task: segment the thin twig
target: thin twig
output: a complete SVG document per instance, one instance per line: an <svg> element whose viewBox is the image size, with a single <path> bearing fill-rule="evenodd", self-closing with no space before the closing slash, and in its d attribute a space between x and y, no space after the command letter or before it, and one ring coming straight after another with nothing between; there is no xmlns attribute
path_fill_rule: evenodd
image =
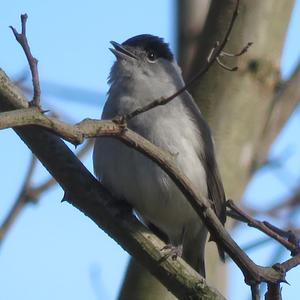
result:
<svg viewBox="0 0 300 300"><path fill-rule="evenodd" d="M30 103L30 105L39 107L40 103L41 90L40 87L38 71L38 60L32 55L26 35L26 26L27 18L28 18L27 14L22 14L21 17L21 33L18 33L16 29L12 26L10 26L11 29L16 39L23 49L30 67L32 77L33 89L33 97Z"/></svg>
<svg viewBox="0 0 300 300"><path fill-rule="evenodd" d="M226 66L225 64L221 62L220 58L218 57L216 60L219 66L228 71L233 72L238 70L238 67L237 66L233 67Z"/></svg>
<svg viewBox="0 0 300 300"><path fill-rule="evenodd" d="M299 253L300 249L297 243L292 242L292 239L289 238L292 235L292 233L284 231L267 222L258 221L236 206L234 202L232 200L228 200L226 204L226 206L232 210L233 212L239 216L239 220L244 222L246 223L251 227L253 227L261 231L277 241L289 250L290 250L292 255ZM285 237L288 237L289 239L290 240L286 240ZM233 214L230 215L233 216Z"/></svg>
<svg viewBox="0 0 300 300"><path fill-rule="evenodd" d="M229 39L234 24L238 15L239 6L240 0L237 0L235 7L229 26L227 30L224 38L222 42L219 46L215 45L211 52L209 56L210 58L200 71L187 83L180 89L169 97L157 99L147 105L143 107L138 108L127 115L123 116L123 121L127 121L133 118L138 115L143 113L157 106L161 105L165 105L195 84L210 68L216 61L222 52L226 45Z"/></svg>
<svg viewBox="0 0 300 300"><path fill-rule="evenodd" d="M21 190L18 196L10 210L2 223L0 227L0 243L2 242L5 236L17 218L24 207L30 202L35 204L39 200L41 195L48 190L57 183L55 179L51 177L37 187L33 187L31 184L31 180L33 176L37 161L36 156L32 155L31 161L22 186ZM91 148L93 144L93 140L88 140L81 148L76 154L78 158L82 158Z"/></svg>
<svg viewBox="0 0 300 300"><path fill-rule="evenodd" d="M280 266L284 271L285 272L286 272L292 269L300 264L300 254L298 254L293 257L280 264Z"/></svg>
<svg viewBox="0 0 300 300"><path fill-rule="evenodd" d="M223 51L220 54L216 59L217 62L220 67L226 70L231 72L239 70L237 66L233 67L230 67L226 65L222 62L220 58L223 57L238 57L246 53L250 47L253 43L252 42L248 42L247 45L242 48L240 52L233 54L235 53L230 53ZM211 54L210 55L211 57Z"/></svg>
<svg viewBox="0 0 300 300"><path fill-rule="evenodd" d="M238 57L241 56L246 53L253 44L253 42L249 42L246 44L247 45L243 47L240 52L236 53L230 53L223 51L221 52L220 56L234 57Z"/></svg>
<svg viewBox="0 0 300 300"><path fill-rule="evenodd" d="M0 227L0 243L2 242L3 238L11 227L11 226L14 222L24 206L28 201L29 199L29 194L28 193L30 189L31 184L31 180L36 166L37 161L36 157L32 154L30 164L26 173L23 185L11 209L2 223Z"/></svg>

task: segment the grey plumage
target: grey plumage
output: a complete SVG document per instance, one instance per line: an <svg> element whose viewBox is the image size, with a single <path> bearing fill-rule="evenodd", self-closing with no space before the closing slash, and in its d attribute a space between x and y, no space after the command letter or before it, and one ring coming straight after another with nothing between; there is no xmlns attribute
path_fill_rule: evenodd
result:
<svg viewBox="0 0 300 300"><path fill-rule="evenodd" d="M207 230L196 213L170 178L160 167L133 149L112 138L96 138L93 157L95 174L116 198L128 201L147 224L152 224L165 234L169 239L170 243L175 246L183 245L183 258L205 277L204 258L204 250L207 234ZM224 202L225 196L216 163L213 143L209 129L200 112L189 93L186 91L166 105L157 107L134 118L128 122L128 127L140 134L159 147L173 154L178 166L190 180L195 190L202 195L212 200L215 210L221 221L225 222ZM112 68L109 81L111 85L108 93L108 97L103 110L102 119L108 119L131 112L135 109L161 97L167 97L184 85L180 69L167 45L160 38L149 35L140 35L128 40L121 45L114 42L112 51L118 58Z"/></svg>

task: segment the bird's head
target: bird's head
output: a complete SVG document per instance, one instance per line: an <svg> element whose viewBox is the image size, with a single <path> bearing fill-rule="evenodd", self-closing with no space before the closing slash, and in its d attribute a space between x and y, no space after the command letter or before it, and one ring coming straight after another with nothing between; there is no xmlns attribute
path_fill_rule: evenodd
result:
<svg viewBox="0 0 300 300"><path fill-rule="evenodd" d="M111 43L114 48L110 48L117 59L112 68L110 76L110 81L120 80L128 78L135 84L143 85L143 83L147 84L150 88L153 84L153 89L166 83L170 83L176 86L181 85L182 78L181 77L181 71L176 62L168 44L164 42L162 38L147 34L144 34L135 36L127 40L121 44L113 41Z"/></svg>

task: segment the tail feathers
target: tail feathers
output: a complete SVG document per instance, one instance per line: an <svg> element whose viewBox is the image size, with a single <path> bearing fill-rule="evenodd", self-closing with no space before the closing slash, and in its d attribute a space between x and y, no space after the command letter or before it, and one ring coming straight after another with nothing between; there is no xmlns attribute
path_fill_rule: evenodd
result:
<svg viewBox="0 0 300 300"><path fill-rule="evenodd" d="M209 242L212 241L216 243L220 259L223 261L221 262L225 262L225 253L223 248L215 239L214 240L210 234L209 240L208 240Z"/></svg>
<svg viewBox="0 0 300 300"><path fill-rule="evenodd" d="M223 261L221 262L225 262L225 254L224 250L221 245L217 243L217 247L220 259Z"/></svg>
<svg viewBox="0 0 300 300"><path fill-rule="evenodd" d="M207 235L207 231L206 229L202 229L198 235L195 238L191 239L186 239L184 240L183 249L183 259L192 267L202 276L205 278L206 275L205 270L204 254L205 246Z"/></svg>
<svg viewBox="0 0 300 300"><path fill-rule="evenodd" d="M204 253L199 252L199 249L193 249L193 251L183 251L183 259L192 267L203 277L205 278L206 276L205 270Z"/></svg>

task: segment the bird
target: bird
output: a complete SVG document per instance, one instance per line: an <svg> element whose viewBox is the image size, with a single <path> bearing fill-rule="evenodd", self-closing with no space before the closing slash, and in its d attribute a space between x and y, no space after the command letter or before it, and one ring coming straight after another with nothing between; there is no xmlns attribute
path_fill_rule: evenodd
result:
<svg viewBox="0 0 300 300"><path fill-rule="evenodd" d="M161 236L169 246L191 266L205 278L205 271L204 254L208 231L200 218L171 178L155 163L134 149L111 137L98 137L95 141L93 156L94 173L115 198L130 205L145 225ZM175 160L177 166L190 181L195 191L204 197L208 198L220 221L224 224L226 219L225 208L225 194L215 156L214 143L210 129L189 92L186 90L167 104L153 108L128 120L126 126L162 149L169 152ZM176 92L185 85L180 68L168 44L160 37L148 34L141 34L128 39L121 44L111 40L112 47L110 49L117 59L113 64L108 78L109 88L101 119L105 120L112 119L127 115L133 111L146 105L157 99L165 98ZM221 246L217 243L220 256L224 260L224 252Z"/></svg>

